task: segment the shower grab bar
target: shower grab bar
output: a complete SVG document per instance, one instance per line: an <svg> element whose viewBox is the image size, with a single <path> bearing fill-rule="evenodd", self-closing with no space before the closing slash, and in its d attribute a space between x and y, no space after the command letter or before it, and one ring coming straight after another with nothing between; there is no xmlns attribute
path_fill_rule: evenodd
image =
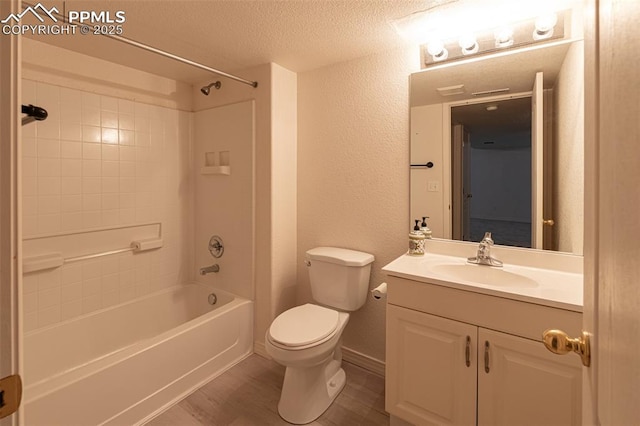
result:
<svg viewBox="0 0 640 426"><path fill-rule="evenodd" d="M25 258L23 262L23 273L33 272L48 269L52 269L60 267L65 264L107 256L121 253L130 252L136 253L163 247L163 242L162 238L155 238L146 240L133 241L129 247L125 248L84 255L65 258L63 258L61 253L53 253Z"/></svg>
<svg viewBox="0 0 640 426"><path fill-rule="evenodd" d="M27 105L21 105L21 114L27 114L27 116L22 118L22 126L30 123L34 121L40 121L45 120L48 116L48 112L43 108L31 104Z"/></svg>
<svg viewBox="0 0 640 426"><path fill-rule="evenodd" d="M251 81L219 70L168 52L151 46L116 34L110 34L107 32L99 32L100 35L134 46L138 48L152 52L157 54L207 71L251 86L255 89L258 85L258 81ZM65 23L69 24L68 18L60 13L49 12ZM37 6L24 1L23 4L34 8Z"/></svg>

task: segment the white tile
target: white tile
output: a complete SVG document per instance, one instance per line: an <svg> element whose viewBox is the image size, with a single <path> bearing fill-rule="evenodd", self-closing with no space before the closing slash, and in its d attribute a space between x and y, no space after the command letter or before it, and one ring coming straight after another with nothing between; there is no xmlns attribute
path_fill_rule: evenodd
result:
<svg viewBox="0 0 640 426"><path fill-rule="evenodd" d="M126 146L120 145L120 161L129 161L134 162L135 160L135 147L131 146Z"/></svg>
<svg viewBox="0 0 640 426"><path fill-rule="evenodd" d="M82 282L75 282L75 283L64 285L60 288L61 299L61 303L64 303L76 300L82 300Z"/></svg>
<svg viewBox="0 0 640 426"><path fill-rule="evenodd" d="M84 125L82 127L82 140L85 142L90 142L97 143L101 142L101 128L96 126Z"/></svg>
<svg viewBox="0 0 640 426"><path fill-rule="evenodd" d="M118 116L118 126L120 130L135 130L135 122L134 115L132 114L120 113Z"/></svg>
<svg viewBox="0 0 640 426"><path fill-rule="evenodd" d="M101 126L101 111L97 108L82 108L81 112L82 116L82 124L90 126Z"/></svg>
<svg viewBox="0 0 640 426"><path fill-rule="evenodd" d="M82 175L84 178L93 177L100 177L102 172L101 170L102 166L102 163L100 159L83 159L82 162ZM102 152L99 148L97 152Z"/></svg>
<svg viewBox="0 0 640 426"><path fill-rule="evenodd" d="M83 298L85 298L93 295L100 294L101 288L101 278L91 278L93 279L86 280L82 282L82 294Z"/></svg>
<svg viewBox="0 0 640 426"><path fill-rule="evenodd" d="M135 110L135 106L133 101L122 99L118 99L118 111L122 113L134 114Z"/></svg>
<svg viewBox="0 0 640 426"><path fill-rule="evenodd" d="M104 130L104 128L108 128L117 129L118 127L118 112L104 111L104 109L101 113L101 126Z"/></svg>
<svg viewBox="0 0 640 426"><path fill-rule="evenodd" d="M121 288L119 294L120 292L120 301L123 302L129 301L136 298L135 289L132 287L127 287L125 288Z"/></svg>
<svg viewBox="0 0 640 426"><path fill-rule="evenodd" d="M24 215L22 225L23 237L28 237L32 236L37 235L38 231L38 224L37 226L38 216L36 215Z"/></svg>
<svg viewBox="0 0 640 426"><path fill-rule="evenodd" d="M23 305L24 311L27 315L29 313L36 312L38 309L38 292L30 292L32 293L28 293L24 294L23 301Z"/></svg>
<svg viewBox="0 0 640 426"><path fill-rule="evenodd" d="M82 177L82 159L62 159L60 162L61 177Z"/></svg>
<svg viewBox="0 0 640 426"><path fill-rule="evenodd" d="M24 215L36 215L38 212L38 197L34 196L23 196L22 202L23 214Z"/></svg>
<svg viewBox="0 0 640 426"><path fill-rule="evenodd" d="M135 132L130 130L119 130L119 144L122 145L130 145L128 146L134 145L135 141Z"/></svg>
<svg viewBox="0 0 640 426"><path fill-rule="evenodd" d="M136 192L150 192L154 190L154 181L152 178L148 177L136 177Z"/></svg>
<svg viewBox="0 0 640 426"><path fill-rule="evenodd" d="M137 131L135 133L135 145L138 146L150 147L151 146L150 135L151 134L143 132Z"/></svg>
<svg viewBox="0 0 640 426"><path fill-rule="evenodd" d="M78 195L82 193L83 186L82 185L84 180L80 177L61 177L61 195Z"/></svg>
<svg viewBox="0 0 640 426"><path fill-rule="evenodd" d="M24 318L24 331L27 332L35 330L38 328L38 316L37 311L33 313L25 314L23 318Z"/></svg>
<svg viewBox="0 0 640 426"><path fill-rule="evenodd" d="M119 224L119 211L118 209L115 209L111 210L103 210L101 220L102 226L114 226Z"/></svg>
<svg viewBox="0 0 640 426"><path fill-rule="evenodd" d="M123 209L122 207L119 211L119 223L128 225L129 224L133 224L135 221L135 217L136 217L134 208L129 208Z"/></svg>
<svg viewBox="0 0 640 426"><path fill-rule="evenodd" d="M102 96L101 99L101 107L102 111L118 112L118 102L119 100L116 98L106 96Z"/></svg>
<svg viewBox="0 0 640 426"><path fill-rule="evenodd" d="M29 137L25 135L25 130L23 129L21 148L22 146L22 154L23 158L26 157L37 157L37 144L34 132L34 137Z"/></svg>
<svg viewBox="0 0 640 426"><path fill-rule="evenodd" d="M83 143L76 141L70 141L62 140L60 143L60 157L70 159L78 159L82 158L82 151Z"/></svg>
<svg viewBox="0 0 640 426"><path fill-rule="evenodd" d="M62 104L76 105L81 108L82 102L82 92L78 90L66 88L60 88L60 99Z"/></svg>
<svg viewBox="0 0 640 426"><path fill-rule="evenodd" d="M120 301L119 291L114 291L108 292L102 294L102 307L105 308L116 305L121 302Z"/></svg>
<svg viewBox="0 0 640 426"><path fill-rule="evenodd" d="M106 256L100 260L101 264L101 272L103 277L109 275L117 274L119 271L119 261L118 256ZM117 280L117 276L115 279Z"/></svg>
<svg viewBox="0 0 640 426"><path fill-rule="evenodd" d="M101 160L102 151L101 144L97 143L83 143L83 159L88 160Z"/></svg>
<svg viewBox="0 0 640 426"><path fill-rule="evenodd" d="M46 139L38 137L37 142L37 158L60 158L60 141L56 139Z"/></svg>
<svg viewBox="0 0 640 426"><path fill-rule="evenodd" d="M101 217L101 211L87 211L82 213L83 218L82 220L83 228L96 228L102 226Z"/></svg>
<svg viewBox="0 0 640 426"><path fill-rule="evenodd" d="M135 178L131 177L123 177L119 178L119 191L120 193L124 193L135 192Z"/></svg>
<svg viewBox="0 0 640 426"><path fill-rule="evenodd" d="M112 274L104 275L101 280L101 291L103 294L108 292L115 291L119 289L119 273L114 273Z"/></svg>
<svg viewBox="0 0 640 426"><path fill-rule="evenodd" d="M82 107L85 108L94 108L99 109L100 107L100 96L95 94L86 92L82 92Z"/></svg>
<svg viewBox="0 0 640 426"><path fill-rule="evenodd" d="M149 192L137 192L136 195L136 209L142 208L145 207L150 207L152 203L151 202L151 193Z"/></svg>
<svg viewBox="0 0 640 426"><path fill-rule="evenodd" d="M60 287L61 281L61 274L59 269L51 269L53 270L48 270L38 273L38 291L41 291L53 288Z"/></svg>
<svg viewBox="0 0 640 426"><path fill-rule="evenodd" d="M42 196L38 198L38 215L48 214L61 213L61 196Z"/></svg>
<svg viewBox="0 0 640 426"><path fill-rule="evenodd" d="M134 263L133 256L135 256L131 253L127 253L120 255L118 258L118 264L119 272L131 271L131 274L133 274L132 270L134 269ZM121 283L122 281L122 275L121 277Z"/></svg>
<svg viewBox="0 0 640 426"><path fill-rule="evenodd" d="M118 193L119 191L119 178L115 177L102 177L102 187L101 189L102 193Z"/></svg>
<svg viewBox="0 0 640 426"><path fill-rule="evenodd" d="M153 212L151 208L147 207L143 207L139 208L135 208L135 221L138 222L145 222L153 220Z"/></svg>
<svg viewBox="0 0 640 426"><path fill-rule="evenodd" d="M135 175L136 168L135 167L135 162L131 161L120 161L119 168L119 175L122 177L134 177Z"/></svg>
<svg viewBox="0 0 640 426"><path fill-rule="evenodd" d="M118 177L119 175L119 162L117 161L102 161L102 176L105 177Z"/></svg>
<svg viewBox="0 0 640 426"><path fill-rule="evenodd" d="M46 309L42 309L38 311L38 327L43 327L54 324L60 322L61 318L60 311L60 305L56 305Z"/></svg>
<svg viewBox="0 0 640 426"><path fill-rule="evenodd" d="M82 111L80 106L76 104L71 104L63 103L60 107L60 113L61 131L66 126L72 124L82 124Z"/></svg>
<svg viewBox="0 0 640 426"><path fill-rule="evenodd" d="M81 282L83 278L83 269L82 265L76 264L71 265L66 265L61 268L61 283L63 286Z"/></svg>
<svg viewBox="0 0 640 426"><path fill-rule="evenodd" d="M101 299L99 295L94 295L82 299L82 310L84 314L88 313L93 312L99 309L101 309Z"/></svg>
<svg viewBox="0 0 640 426"><path fill-rule="evenodd" d="M82 315L82 299L76 300L64 303L61 304L61 320L66 320L78 317L78 316Z"/></svg>
<svg viewBox="0 0 640 426"><path fill-rule="evenodd" d="M120 193L119 196L119 208L124 209L128 209L135 208L135 194L133 193Z"/></svg>
<svg viewBox="0 0 640 426"><path fill-rule="evenodd" d="M136 119L139 117L148 117L149 115L149 107L148 105L136 102L134 107L135 111Z"/></svg>
<svg viewBox="0 0 640 426"><path fill-rule="evenodd" d="M37 187L38 195L60 195L61 183L60 177L38 177L37 180Z"/></svg>
<svg viewBox="0 0 640 426"><path fill-rule="evenodd" d="M145 282L134 286L134 290L137 298L145 295L149 293L150 291L148 282Z"/></svg>
<svg viewBox="0 0 640 426"><path fill-rule="evenodd" d="M33 157L27 157L22 159L22 177L33 177L38 176L38 163L37 158Z"/></svg>
<svg viewBox="0 0 640 426"><path fill-rule="evenodd" d="M82 269L82 280L87 280L95 278L99 278L102 274L101 269L101 261L97 259L94 260L86 261L81 265Z"/></svg>
<svg viewBox="0 0 640 426"><path fill-rule="evenodd" d="M82 177L82 194L94 194L101 193L101 178L97 177Z"/></svg>
<svg viewBox="0 0 640 426"><path fill-rule="evenodd" d="M37 173L39 177L59 177L61 172L60 165L60 159L44 158L39 158L37 163L38 169Z"/></svg>
<svg viewBox="0 0 640 426"><path fill-rule="evenodd" d="M60 231L61 227L61 214L48 214L46 215L38 215L38 233L43 234L55 233Z"/></svg>
<svg viewBox="0 0 640 426"><path fill-rule="evenodd" d="M140 116L135 115L135 128L136 132L150 133L150 121L148 117Z"/></svg>
<svg viewBox="0 0 640 426"><path fill-rule="evenodd" d="M21 103L26 104L37 104L36 91L36 82L34 81L23 79L22 82Z"/></svg>
<svg viewBox="0 0 640 426"><path fill-rule="evenodd" d="M55 287L57 288L52 288L47 290L39 291L38 294L38 305L40 310L54 306L60 305L60 287Z"/></svg>
<svg viewBox="0 0 640 426"><path fill-rule="evenodd" d="M147 147L143 147L137 146L135 147L136 153L136 161L139 162L149 162L150 160L150 149Z"/></svg>
<svg viewBox="0 0 640 426"><path fill-rule="evenodd" d="M78 123L76 124L72 124L62 123L60 130L60 140L78 141L82 141L82 125Z"/></svg>
<svg viewBox="0 0 640 426"><path fill-rule="evenodd" d="M42 105L45 109L49 108L51 109L56 108L60 101L60 87L52 85L46 83L38 82L36 85L36 94L37 102Z"/></svg>
<svg viewBox="0 0 640 426"><path fill-rule="evenodd" d="M117 209L120 207L119 198L119 194L115 193L115 194L108 193L110 194L102 194L102 198L101 202L102 206L102 209L106 210L110 210Z"/></svg>
<svg viewBox="0 0 640 426"><path fill-rule="evenodd" d="M101 194L84 194L82 197L82 211L93 211L101 209Z"/></svg>
<svg viewBox="0 0 640 426"><path fill-rule="evenodd" d="M43 121L39 121L35 123L36 129L36 134L38 138L56 139L60 139L60 123L48 116L48 119Z"/></svg>
<svg viewBox="0 0 640 426"><path fill-rule="evenodd" d="M102 144L102 160L113 161L119 161L119 157L120 153L119 152L120 148L118 145L108 144Z"/></svg>
<svg viewBox="0 0 640 426"><path fill-rule="evenodd" d="M117 129L113 128L103 128L102 131L101 139L103 144L105 143L110 144L118 144L119 142L119 132Z"/></svg>

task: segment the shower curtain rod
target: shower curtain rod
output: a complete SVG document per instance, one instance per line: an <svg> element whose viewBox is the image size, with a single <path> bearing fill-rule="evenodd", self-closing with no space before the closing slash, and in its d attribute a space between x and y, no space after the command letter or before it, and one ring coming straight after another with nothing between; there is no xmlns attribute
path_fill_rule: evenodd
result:
<svg viewBox="0 0 640 426"><path fill-rule="evenodd" d="M221 76L249 85L255 88L258 86L258 82L247 80L242 78L222 71L182 57L140 42L121 36L113 34L109 34L100 32L99 34L101 35L144 50L166 57ZM69 23L67 17L59 13L48 11L66 23ZM36 6L27 2L22 3L35 9Z"/></svg>

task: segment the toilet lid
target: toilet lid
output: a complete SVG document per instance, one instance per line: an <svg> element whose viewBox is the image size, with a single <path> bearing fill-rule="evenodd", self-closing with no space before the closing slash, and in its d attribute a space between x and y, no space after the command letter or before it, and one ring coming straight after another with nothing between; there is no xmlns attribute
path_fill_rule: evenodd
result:
<svg viewBox="0 0 640 426"><path fill-rule="evenodd" d="M321 340L333 333L336 329L338 324L338 313L337 311L312 304L306 304L288 310L279 315L273 322L270 328L270 335L273 340L284 345L293 347L311 344Z"/></svg>

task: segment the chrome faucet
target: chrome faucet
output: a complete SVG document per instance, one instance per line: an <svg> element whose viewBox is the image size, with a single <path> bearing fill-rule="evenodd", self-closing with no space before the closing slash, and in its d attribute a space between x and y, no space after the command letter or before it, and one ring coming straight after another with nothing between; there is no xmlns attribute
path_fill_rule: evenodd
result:
<svg viewBox="0 0 640 426"><path fill-rule="evenodd" d="M492 245L494 245L494 242L491 237L491 232L485 232L484 238L482 240L479 245L476 257L469 257L467 260L468 263L491 266L499 267L503 266L503 262L492 257L490 251Z"/></svg>
<svg viewBox="0 0 640 426"><path fill-rule="evenodd" d="M205 275L209 273L215 273L219 272L220 268L218 264L216 264L206 267L201 267L199 271L200 275Z"/></svg>

